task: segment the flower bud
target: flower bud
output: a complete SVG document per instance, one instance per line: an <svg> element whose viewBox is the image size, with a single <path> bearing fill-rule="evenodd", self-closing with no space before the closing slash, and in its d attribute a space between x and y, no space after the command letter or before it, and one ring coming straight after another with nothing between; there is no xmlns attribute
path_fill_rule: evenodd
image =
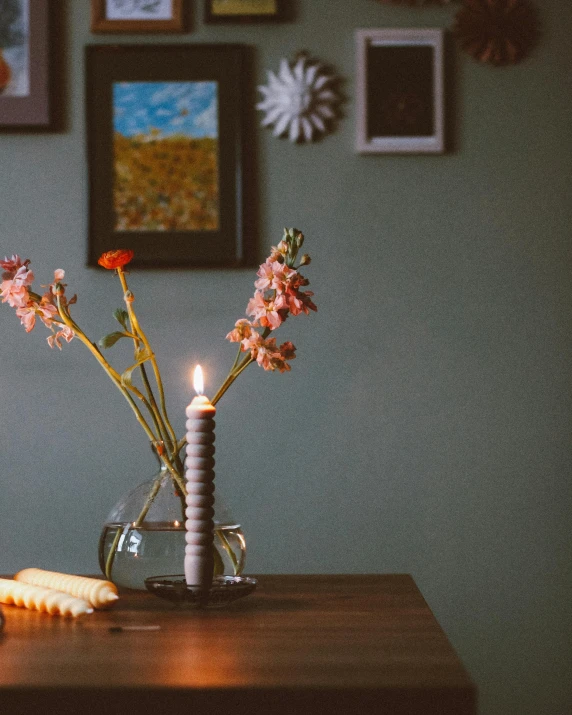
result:
<svg viewBox="0 0 572 715"><path fill-rule="evenodd" d="M296 244L299 249L303 244L304 242L304 236L302 232L297 232L296 237Z"/></svg>
<svg viewBox="0 0 572 715"><path fill-rule="evenodd" d="M309 265L311 262L311 257L307 254L303 254L300 261L300 266L307 265Z"/></svg>

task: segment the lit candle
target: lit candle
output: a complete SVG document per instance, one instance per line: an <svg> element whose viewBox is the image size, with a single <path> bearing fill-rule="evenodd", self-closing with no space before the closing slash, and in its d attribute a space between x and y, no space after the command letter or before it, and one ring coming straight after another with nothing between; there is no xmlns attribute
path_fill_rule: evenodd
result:
<svg viewBox="0 0 572 715"><path fill-rule="evenodd" d="M187 418L185 476L187 484L186 511L186 543L184 568L187 586L196 587L198 592L206 594L212 583L214 564L213 560L214 498L214 443L215 437L214 433L216 409L203 393L203 379L201 367L197 365L194 375L194 387L197 395L186 409Z"/></svg>

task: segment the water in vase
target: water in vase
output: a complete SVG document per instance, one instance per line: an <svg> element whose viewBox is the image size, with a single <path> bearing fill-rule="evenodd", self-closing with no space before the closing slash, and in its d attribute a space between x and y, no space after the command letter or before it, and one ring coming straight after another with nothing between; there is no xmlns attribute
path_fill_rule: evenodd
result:
<svg viewBox="0 0 572 715"><path fill-rule="evenodd" d="M137 528L131 523L125 524L109 523L104 526L99 545L99 562L104 575L110 551L116 541L115 553L111 569L111 580L118 585L136 589L145 589L144 579L153 576L180 574L184 573L185 539L185 531L184 526L170 522L151 522ZM245 542L240 526L236 524L216 524L214 538L215 574L239 575L244 568L245 554Z"/></svg>

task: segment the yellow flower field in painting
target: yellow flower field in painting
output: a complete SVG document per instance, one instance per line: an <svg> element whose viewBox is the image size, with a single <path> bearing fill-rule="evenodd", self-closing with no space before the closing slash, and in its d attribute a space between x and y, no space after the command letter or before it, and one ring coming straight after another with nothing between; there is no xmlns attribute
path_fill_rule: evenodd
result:
<svg viewBox="0 0 572 715"><path fill-rule="evenodd" d="M116 131L114 135L114 191L115 231L168 231L217 230L219 226L218 140L211 137L193 138L183 135L162 136L158 130L151 130L150 134L127 137Z"/></svg>

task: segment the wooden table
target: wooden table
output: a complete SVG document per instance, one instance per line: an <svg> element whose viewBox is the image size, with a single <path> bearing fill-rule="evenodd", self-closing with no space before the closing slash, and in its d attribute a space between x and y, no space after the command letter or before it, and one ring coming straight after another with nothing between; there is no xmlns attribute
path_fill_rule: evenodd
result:
<svg viewBox="0 0 572 715"><path fill-rule="evenodd" d="M157 713L196 715L303 715L333 713L411 715L473 715L476 711L474 686L410 575L294 576L260 576L258 591L222 610L176 610L171 604L141 592L126 592L111 611L103 611L74 621L4 605L6 625L0 640L0 713L14 715L54 713L58 715ZM133 624L161 625L160 631L111 633L108 627Z"/></svg>

